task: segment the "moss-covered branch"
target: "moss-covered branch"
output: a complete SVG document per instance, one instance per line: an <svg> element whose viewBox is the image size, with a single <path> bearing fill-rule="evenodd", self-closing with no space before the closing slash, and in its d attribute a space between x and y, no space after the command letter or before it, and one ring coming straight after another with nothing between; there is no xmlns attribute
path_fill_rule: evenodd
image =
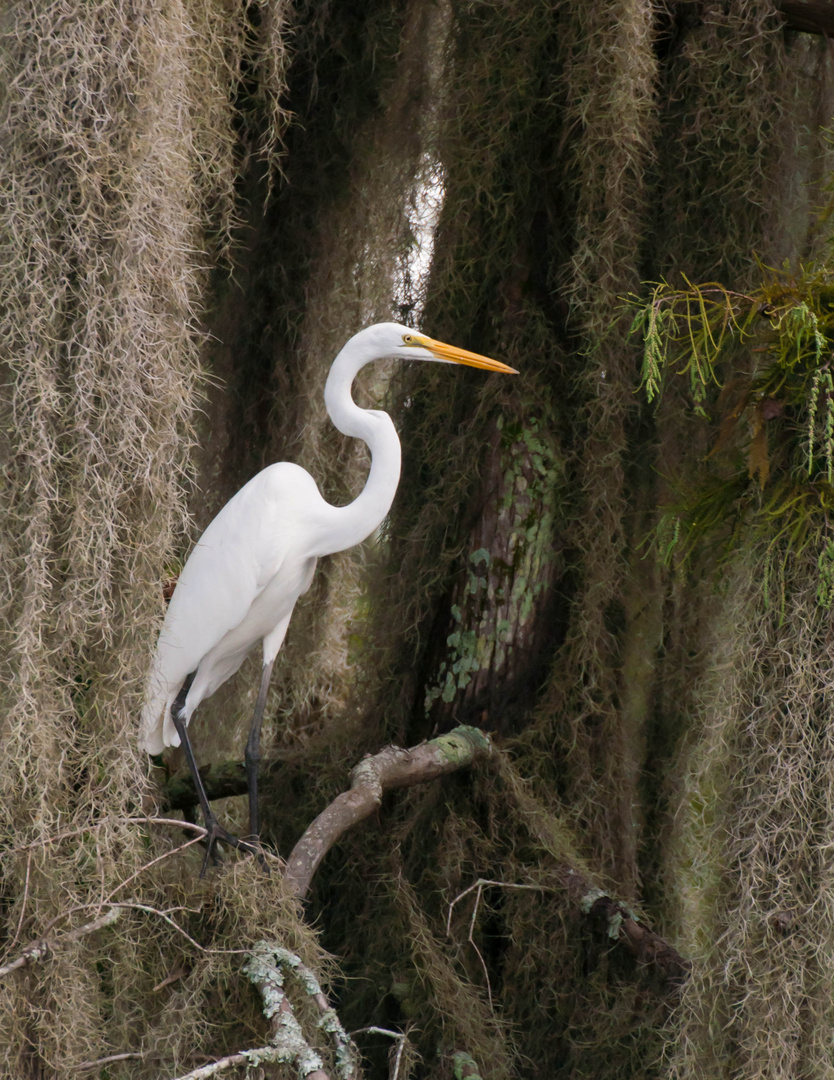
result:
<svg viewBox="0 0 834 1080"><path fill-rule="evenodd" d="M285 991L286 976L291 975L322 1015L317 1025L330 1036L335 1049L336 1076L341 1080L351 1080L357 1072L357 1053L334 1010L330 1007L317 978L295 953L262 940L253 947L243 969L263 999L263 1013L270 1023L272 1033L269 1045L227 1056L190 1072L178 1080L206 1080L234 1068L256 1069L263 1065L292 1065L301 1080L330 1080L330 1074L324 1070L322 1059L306 1038Z"/></svg>
<svg viewBox="0 0 834 1080"><path fill-rule="evenodd" d="M680 955L672 946L659 935L645 926L628 906L605 894L593 889L582 898L582 908L594 923L602 927L613 942L618 942L632 954L640 965L654 971L669 991L676 991L688 977L691 969L691 963Z"/></svg>

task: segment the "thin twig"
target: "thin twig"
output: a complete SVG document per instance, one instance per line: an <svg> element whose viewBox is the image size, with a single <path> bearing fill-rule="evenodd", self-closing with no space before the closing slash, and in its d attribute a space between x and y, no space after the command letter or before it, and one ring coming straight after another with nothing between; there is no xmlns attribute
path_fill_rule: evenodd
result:
<svg viewBox="0 0 834 1080"><path fill-rule="evenodd" d="M62 935L55 941L51 941L47 938L43 937L29 944L15 960L0 968L0 977L5 976L34 961L42 959L54 952L58 948L70 942L92 933L115 922L120 916L121 912L118 907L112 907L108 912L88 923Z"/></svg>
<svg viewBox="0 0 834 1080"><path fill-rule="evenodd" d="M44 847L106 827L111 827L113 823L108 821L94 823L58 834L17 847L8 849L10 853L21 853L39 847ZM120 820L130 824L155 824L168 825L198 833L202 838L207 834L204 827L186 820L147 816L138 816Z"/></svg>
<svg viewBox="0 0 834 1080"><path fill-rule="evenodd" d="M85 936L116 921L123 910L135 910L154 915L163 920L200 952L207 955L247 955L248 949L221 949L204 947L192 937L171 916L172 912L191 910L181 907L170 908L166 911L136 902L122 901L113 903L105 901L71 907L50 920L42 937L26 946L17 958L0 968L0 978L34 961L43 959L68 943L80 937ZM80 911L99 910L106 905L109 910L81 927L64 932L51 941L49 934L57 923Z"/></svg>
<svg viewBox="0 0 834 1080"><path fill-rule="evenodd" d="M91 1061L83 1062L73 1067L73 1071L84 1071L89 1070L113 1063L125 1060L144 1060L145 1055L137 1052L124 1052L122 1053L114 1054Z"/></svg>
<svg viewBox="0 0 834 1080"><path fill-rule="evenodd" d="M350 1032L351 1039L356 1035L367 1033L372 1034L378 1034L389 1037L393 1039L399 1039L405 1037L404 1033L391 1030L375 1026L368 1026Z"/></svg>
<svg viewBox="0 0 834 1080"><path fill-rule="evenodd" d="M167 923L199 951L207 955L245 955L250 950L240 949L226 949L208 948L201 945L194 939L166 912L148 905L132 902L118 902L115 907L142 911L157 916ZM168 911L189 910L182 908L173 908Z"/></svg>
<svg viewBox="0 0 834 1080"><path fill-rule="evenodd" d="M200 843L203 837L197 836L174 848L165 852L141 867L126 879L118 884L110 893L107 898L107 901L111 901L113 897L130 883L157 863L176 855L190 847Z"/></svg>
<svg viewBox="0 0 834 1080"><path fill-rule="evenodd" d="M511 889L539 891L550 891L547 886L518 883L513 883L496 880L479 878L471 885L464 890L449 903L447 915L446 931L447 937L451 937L451 920L454 906L475 890L480 890L485 886L493 886Z"/></svg>
<svg viewBox="0 0 834 1080"><path fill-rule="evenodd" d="M479 882L476 892L476 897L469 928L468 939L478 958L484 974L490 1012L494 1012L493 1000L491 990L491 983L489 977L488 968L481 952L474 940L474 932L477 915L483 891L483 882Z"/></svg>
<svg viewBox="0 0 834 1080"><path fill-rule="evenodd" d="M655 968L662 976L670 992L677 993L689 975L691 964L661 937L643 924L635 913L620 901L615 900L572 867L567 867L564 888L571 903L576 904L584 915L594 918L605 918L608 924L610 937L623 945L645 966ZM510 889L554 892L554 888L549 886L515 883L485 879L478 879L450 902L447 914L446 933L450 938L453 907L475 890L477 894L476 908L483 888L489 886ZM470 942L478 953L472 937L473 922L470 921Z"/></svg>
<svg viewBox="0 0 834 1080"><path fill-rule="evenodd" d="M191 830L199 834L198 839L206 838L207 832L204 827L184 820L159 817L134 817L127 820L129 824L159 824ZM260 845L259 852L259 858L270 859L283 869L283 861L277 854Z"/></svg>
<svg viewBox="0 0 834 1080"><path fill-rule="evenodd" d="M405 1047L408 1040L408 1035L404 1032L399 1032L375 1026L370 1026L358 1029L350 1033L351 1040L355 1036L363 1033L378 1034L391 1038L398 1041L395 1057L393 1064L393 1069L390 1074L389 1080L397 1080L400 1066Z"/></svg>
<svg viewBox="0 0 834 1080"><path fill-rule="evenodd" d="M451 937L451 921L454 906L472 892L476 891L476 897L469 926L468 940L478 958L484 974L489 1007L494 1012L494 1007L488 968L483 956L474 939L475 925L484 886L492 886L524 890L544 891L545 887L541 886L484 879L479 879L451 901L448 908L446 929L447 937Z"/></svg>
<svg viewBox="0 0 834 1080"><path fill-rule="evenodd" d="M246 1066L250 1063L247 1056L251 1051L244 1051L218 1060L181 1076L176 1080L206 1080L230 1068Z"/></svg>

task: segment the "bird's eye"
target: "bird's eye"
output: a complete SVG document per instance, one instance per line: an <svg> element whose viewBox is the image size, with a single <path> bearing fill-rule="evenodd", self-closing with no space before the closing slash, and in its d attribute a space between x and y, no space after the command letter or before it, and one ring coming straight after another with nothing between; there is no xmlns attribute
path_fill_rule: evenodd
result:
<svg viewBox="0 0 834 1080"><path fill-rule="evenodd" d="M414 336L409 334L405 334L407 335L403 335L403 343L406 345L411 345L415 344L416 340Z"/></svg>

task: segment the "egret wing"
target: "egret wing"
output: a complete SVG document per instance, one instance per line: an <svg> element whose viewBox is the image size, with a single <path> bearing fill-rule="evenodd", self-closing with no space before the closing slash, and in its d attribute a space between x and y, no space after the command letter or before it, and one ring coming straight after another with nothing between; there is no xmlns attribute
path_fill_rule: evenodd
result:
<svg viewBox="0 0 834 1080"><path fill-rule="evenodd" d="M162 751L162 721L188 674L197 669L202 659L246 619L258 597L280 571L284 559L297 540L299 514L311 506L311 495L322 500L310 475L296 466L281 462L258 473L222 509L203 533L185 564L167 611L151 672L143 715L143 745L152 753Z"/></svg>

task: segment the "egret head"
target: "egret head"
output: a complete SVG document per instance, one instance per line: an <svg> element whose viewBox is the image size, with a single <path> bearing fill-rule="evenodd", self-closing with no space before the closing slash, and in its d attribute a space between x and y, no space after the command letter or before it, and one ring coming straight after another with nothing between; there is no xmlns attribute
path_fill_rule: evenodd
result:
<svg viewBox="0 0 834 1080"><path fill-rule="evenodd" d="M394 323L380 323L361 331L357 337L367 338L367 345L377 358L390 357L394 358L459 364L485 370L517 375L517 370L495 360L439 341L406 326Z"/></svg>

